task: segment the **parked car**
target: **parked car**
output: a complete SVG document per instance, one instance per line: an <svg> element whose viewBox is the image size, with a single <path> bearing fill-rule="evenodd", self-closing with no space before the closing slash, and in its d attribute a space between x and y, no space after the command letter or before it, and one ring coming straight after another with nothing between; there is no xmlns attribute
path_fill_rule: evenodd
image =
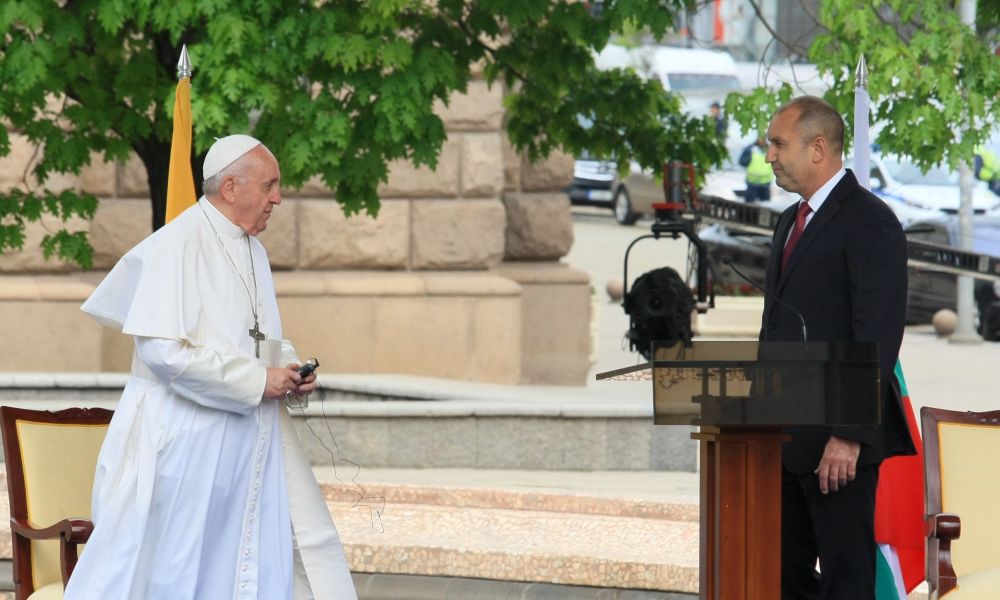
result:
<svg viewBox="0 0 1000 600"><path fill-rule="evenodd" d="M908 316L915 322L928 323L934 313L943 308L956 309L957 287L955 275L911 267L909 273L908 296ZM977 309L977 327L980 334L985 340L994 341L1000 340L1000 282L976 279L974 287L974 293ZM955 247L960 247L958 216L941 216L933 219L912 223L909 228L908 239ZM973 219L973 239L972 250L977 253L1000 257L1000 216L983 216Z"/></svg>
<svg viewBox="0 0 1000 600"><path fill-rule="evenodd" d="M623 178L619 177L615 163L584 156L574 162L574 178L566 191L573 205L584 205L611 208L616 221L622 225L632 225L643 215L653 214L652 204L664 201L662 181L651 173L645 172L634 161L630 166L630 172Z"/></svg>
<svg viewBox="0 0 1000 600"><path fill-rule="evenodd" d="M948 214L957 214L960 204L959 173L940 166L933 167L924 173L913 163L907 160L873 153L871 157L870 183L872 191L884 198L895 209L899 207L906 213L902 216L914 221L910 215L915 211L931 211ZM975 214L982 214L1000 209L1000 197L992 193L984 182L977 181L973 189L972 201Z"/></svg>
<svg viewBox="0 0 1000 600"><path fill-rule="evenodd" d="M573 205L584 205L611 208L616 221L622 225L632 225L643 215L653 214L652 204L665 201L661 179L639 168L637 163L632 163L628 174L623 178L619 177L616 166L613 162L594 159L585 155L574 162L574 177L566 191Z"/></svg>
<svg viewBox="0 0 1000 600"><path fill-rule="evenodd" d="M640 169L637 163L631 164L628 174L623 178L619 177L614 163L583 157L575 161L573 182L566 190L573 205L585 205L610 208L617 222L623 225L632 225L643 215L653 215L652 204L666 201L661 178L649 171ZM708 173L700 192L727 200L740 200L746 189L745 172L731 168ZM789 193L772 183L772 202L783 208L795 200L797 196Z"/></svg>

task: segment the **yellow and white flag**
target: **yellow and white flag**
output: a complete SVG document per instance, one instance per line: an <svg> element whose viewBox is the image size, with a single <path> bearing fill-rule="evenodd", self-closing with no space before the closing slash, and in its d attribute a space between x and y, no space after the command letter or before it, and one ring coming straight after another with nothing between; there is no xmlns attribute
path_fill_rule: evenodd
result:
<svg viewBox="0 0 1000 600"><path fill-rule="evenodd" d="M173 130L169 166L165 222L169 222L196 202L195 190L191 162L192 136L191 102L190 98L191 86L190 77L182 77L177 84L173 116Z"/></svg>

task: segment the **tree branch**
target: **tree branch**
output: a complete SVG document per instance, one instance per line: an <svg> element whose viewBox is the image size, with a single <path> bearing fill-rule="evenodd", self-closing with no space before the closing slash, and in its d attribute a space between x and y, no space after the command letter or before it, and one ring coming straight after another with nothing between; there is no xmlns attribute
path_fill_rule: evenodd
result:
<svg viewBox="0 0 1000 600"><path fill-rule="evenodd" d="M800 7L815 24L817 26L821 28L826 29L822 22L820 20L818 16L813 12L811 8L805 0L799 0Z"/></svg>
<svg viewBox="0 0 1000 600"><path fill-rule="evenodd" d="M470 40L474 40L474 43L481 48L492 57L493 61L498 64L502 64L505 68L514 74L516 78L522 81L527 81L528 77L513 66L508 63L498 60L497 55L497 49L487 44L481 40L480 36L474 34L463 19L459 19L453 24L463 31Z"/></svg>
<svg viewBox="0 0 1000 600"><path fill-rule="evenodd" d="M808 56L808 49L801 48L790 42L778 34L777 32L764 17L757 0L748 0L750 4L753 8L757 18L764 26L773 37L776 40L791 51L800 56Z"/></svg>
<svg viewBox="0 0 1000 600"><path fill-rule="evenodd" d="M898 27L902 24L894 23L884 17L880 10L874 3L870 3L868 6L878 20L885 25L889 27L901 42L906 45L910 44L912 38L905 37Z"/></svg>

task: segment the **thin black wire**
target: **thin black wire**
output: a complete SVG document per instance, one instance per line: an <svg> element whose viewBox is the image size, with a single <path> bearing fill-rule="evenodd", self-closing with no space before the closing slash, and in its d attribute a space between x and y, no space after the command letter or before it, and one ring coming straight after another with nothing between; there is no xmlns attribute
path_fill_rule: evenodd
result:
<svg viewBox="0 0 1000 600"><path fill-rule="evenodd" d="M301 413L302 420L312 435L329 454L334 472L334 477L341 485L345 491L358 497L350 508L365 507L369 508L372 529L380 533L384 533L384 526L381 519L384 512L386 501L384 496L369 496L367 490L356 480L362 468L359 464L349 459L340 457L341 449L331 428L328 416L325 411L326 389L318 389L319 402L323 420L336 451L332 450L312 427L303 407L291 408ZM351 466L354 470L349 483L340 477L337 466L338 461Z"/></svg>

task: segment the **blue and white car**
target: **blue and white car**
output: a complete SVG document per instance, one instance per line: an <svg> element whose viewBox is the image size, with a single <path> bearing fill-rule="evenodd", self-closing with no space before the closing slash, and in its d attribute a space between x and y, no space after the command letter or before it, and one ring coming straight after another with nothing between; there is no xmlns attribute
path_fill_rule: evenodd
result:
<svg viewBox="0 0 1000 600"><path fill-rule="evenodd" d="M871 157L870 183L872 191L884 199L895 211L904 225L910 222L943 214L957 214L960 206L959 174L944 167L933 167L924 173L913 162L874 153ZM972 199L974 214L981 215L1000 211L1000 198L989 190L985 183L976 181L973 190ZM849 159L846 164L850 165L853 161Z"/></svg>

